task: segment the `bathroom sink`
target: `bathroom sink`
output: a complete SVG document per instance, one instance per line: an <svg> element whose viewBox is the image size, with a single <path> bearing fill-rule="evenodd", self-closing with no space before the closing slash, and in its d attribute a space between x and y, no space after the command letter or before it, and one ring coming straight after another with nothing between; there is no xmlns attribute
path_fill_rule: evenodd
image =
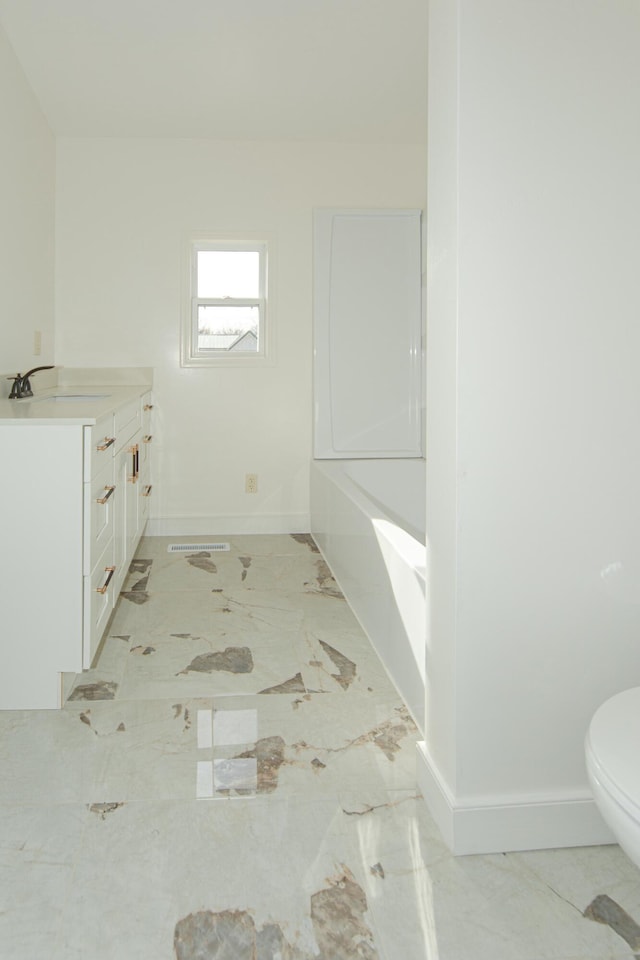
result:
<svg viewBox="0 0 640 960"><path fill-rule="evenodd" d="M69 402L92 401L105 399L109 397L109 394L61 394L59 395L55 395L37 398L31 402Z"/></svg>

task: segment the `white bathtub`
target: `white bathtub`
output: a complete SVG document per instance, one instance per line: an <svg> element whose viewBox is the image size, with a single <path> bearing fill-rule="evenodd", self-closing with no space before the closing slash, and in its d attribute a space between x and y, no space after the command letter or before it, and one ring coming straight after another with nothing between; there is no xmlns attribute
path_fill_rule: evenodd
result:
<svg viewBox="0 0 640 960"><path fill-rule="evenodd" d="M313 460L311 467L311 531L344 594L423 734L425 706L426 597L425 499L425 461L418 459L384 460Z"/></svg>

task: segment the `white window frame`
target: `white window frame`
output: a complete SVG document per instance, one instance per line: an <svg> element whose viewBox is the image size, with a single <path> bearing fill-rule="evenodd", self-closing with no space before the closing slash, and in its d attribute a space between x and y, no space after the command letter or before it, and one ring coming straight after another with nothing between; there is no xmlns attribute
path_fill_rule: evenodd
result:
<svg viewBox="0 0 640 960"><path fill-rule="evenodd" d="M181 352L181 366L186 367L244 366L269 365L273 364L273 341L271 317L273 313L273 302L269 291L273 268L273 244L267 238L198 236L189 238L185 245L183 274L186 288L183 298ZM260 256L259 265L259 294L256 299L230 298L222 299L197 297L197 256L200 251L217 251L258 252ZM256 351L232 351L214 348L198 348L198 310L201 305L224 306L257 306L259 312L258 347Z"/></svg>

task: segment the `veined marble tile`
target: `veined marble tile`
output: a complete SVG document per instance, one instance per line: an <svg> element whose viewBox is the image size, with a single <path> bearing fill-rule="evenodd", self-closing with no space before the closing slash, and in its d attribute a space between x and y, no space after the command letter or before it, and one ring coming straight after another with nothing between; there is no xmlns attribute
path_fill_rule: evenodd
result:
<svg viewBox="0 0 640 960"><path fill-rule="evenodd" d="M102 775L106 758L104 743L98 741L86 722L78 718L83 712L81 707L75 717L64 711L12 711L0 712L0 803L16 803L48 805L89 801Z"/></svg>
<svg viewBox="0 0 640 960"><path fill-rule="evenodd" d="M94 668L83 671L77 675L67 699L76 700L112 699L117 697L126 665L130 646L130 638L126 636L115 636L110 633L104 639L97 663Z"/></svg>
<svg viewBox="0 0 640 960"><path fill-rule="evenodd" d="M102 758L100 773L83 794L90 804L116 804L132 801L167 799L193 799L196 795L196 774L198 755L198 737L197 718L199 709L211 709L211 701L131 700L113 700L88 704L68 703L65 709L70 718L89 729Z"/></svg>
<svg viewBox="0 0 640 960"><path fill-rule="evenodd" d="M249 914L255 931L276 926L287 944L306 960L318 956L318 940L326 946L328 928L334 930L338 947L331 960L378 956L377 952L361 953L340 949L339 940L350 935L345 908L356 902L354 925L358 925L359 943L367 936L375 944L370 918L356 895L363 881L357 866L349 864L354 852L343 828L343 817L333 803L231 801L224 803L203 800L180 804L170 803L126 804L102 816L91 816L76 865L76 890L63 915L64 954L68 960L90 957L134 957L138 960L171 957L177 924L198 915L202 926L226 911L240 925L244 914ZM345 877L353 877L345 890Z"/></svg>
<svg viewBox="0 0 640 960"><path fill-rule="evenodd" d="M303 677L308 690L336 691L340 689L346 692L352 690L367 691L383 698L397 694L384 668L378 658L372 655L371 645L359 626L349 623L332 631L316 627L307 620L302 632L307 653L303 666Z"/></svg>
<svg viewBox="0 0 640 960"><path fill-rule="evenodd" d="M270 556L195 550L191 553L163 556L147 561L150 565L148 570L134 582L134 574L130 574L130 582L138 589L147 589L151 591L224 590L292 591L306 589L314 592L329 591L337 592L338 588L319 555L308 552L300 556Z"/></svg>
<svg viewBox="0 0 640 960"><path fill-rule="evenodd" d="M366 806L372 793L412 788L415 782L415 728L397 698L384 704L366 695L352 694L348 704L342 704L344 693L311 695L303 699L294 695L230 697L166 700L119 700L67 703L66 764L70 771L79 770L63 800L81 788L81 797L92 804L161 799L192 799L198 796L221 797L251 792L287 796L338 796L342 790L360 788L361 805ZM32 785L16 782L20 799L27 796Z"/></svg>
<svg viewBox="0 0 640 960"><path fill-rule="evenodd" d="M510 854L510 858L519 863L523 871L527 871L552 888L562 897L584 910L595 897L605 892L635 916L640 924L640 871L632 863L617 844L571 849L545 850Z"/></svg>
<svg viewBox="0 0 640 960"><path fill-rule="evenodd" d="M61 936L61 917L74 888L74 863L82 840L87 818L87 807L80 804L53 806L8 805L0 804L0 952L13 960L33 960L38 957L50 957L61 960L63 955L58 952Z"/></svg>
<svg viewBox="0 0 640 960"><path fill-rule="evenodd" d="M640 874L616 847L457 858L448 853L416 789L415 726L309 537L200 537L189 543L228 540L231 549L188 564L183 554L167 555L166 546L177 538L147 538L141 543L96 666L79 677L63 711L0 713L0 887L0 952L16 960L197 960L491 960L628 960L640 952L632 938L640 929Z"/></svg>
<svg viewBox="0 0 640 960"><path fill-rule="evenodd" d="M483 953L499 960L537 960L541 957L558 960L570 957L591 958L632 956L632 951L610 927L589 920L582 914L587 905L566 900L542 879L523 869L518 857L511 855L439 859L428 867L432 888L433 920L440 955L443 959L470 960L478 956L478 942L481 937Z"/></svg>
<svg viewBox="0 0 640 960"><path fill-rule="evenodd" d="M423 847L428 838L431 858L450 858L449 853L433 824L422 799L415 791L403 790L390 793L379 789L369 793L369 804L362 804L362 791L342 794L341 805L363 882L363 887L377 934L381 956L391 959L401 957L407 960L422 960L433 957L444 959L438 948L437 933L432 911L433 893L428 867L423 856Z"/></svg>
<svg viewBox="0 0 640 960"><path fill-rule="evenodd" d="M119 692L123 698L183 698L219 695L256 694L279 685L300 673L302 664L302 648L296 632L279 631L279 644L267 636L236 631L233 637L225 636L218 638L190 634L177 636L154 637L139 644L143 652L139 657L132 653ZM143 654L149 648L150 654Z"/></svg>
<svg viewBox="0 0 640 960"><path fill-rule="evenodd" d="M219 551L216 556L234 555L269 556L284 556L303 557L317 552L309 534L296 535L280 534L248 535L213 535L158 537L142 537L135 556L144 558L179 557L181 554L168 554L167 547L171 544L185 544L228 543L231 549L227 552Z"/></svg>
<svg viewBox="0 0 640 960"><path fill-rule="evenodd" d="M286 597L270 593L250 592L151 591L141 604L120 597L110 630L110 634L131 635L136 634L149 638L171 634L211 634L220 637L244 628L256 633L270 633L282 629L298 627L302 620L299 604Z"/></svg>
<svg viewBox="0 0 640 960"><path fill-rule="evenodd" d="M319 694L307 700L287 697L255 698L257 737L255 742L236 747L213 739L212 754L214 758L236 759L258 757L258 792L271 793L275 796L340 796L343 791L359 789L365 807L371 794L386 790L415 789L415 741L417 733L404 708L397 700L384 705L365 697L353 696L346 711L342 694L331 695ZM249 698L214 699L214 717L233 717L234 711L243 712L251 702Z"/></svg>

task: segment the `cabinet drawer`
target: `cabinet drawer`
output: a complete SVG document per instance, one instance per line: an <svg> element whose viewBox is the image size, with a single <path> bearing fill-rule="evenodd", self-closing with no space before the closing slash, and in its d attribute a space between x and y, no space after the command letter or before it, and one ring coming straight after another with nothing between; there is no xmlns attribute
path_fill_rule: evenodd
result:
<svg viewBox="0 0 640 960"><path fill-rule="evenodd" d="M84 426L85 444L85 455L84 478L87 482L104 469L112 460L116 439L113 414L108 414L98 420L94 426Z"/></svg>
<svg viewBox="0 0 640 960"><path fill-rule="evenodd" d="M91 665L102 636L110 617L114 604L114 586L115 570L113 560L113 540L106 547L92 573L83 578L84 607L83 616L83 668L88 669Z"/></svg>
<svg viewBox="0 0 640 960"><path fill-rule="evenodd" d="M92 572L105 548L114 535L115 517L116 485L114 479L113 460L90 482L84 484L84 492L85 496L84 511L85 522L84 563L83 574L87 575Z"/></svg>
<svg viewBox="0 0 640 960"><path fill-rule="evenodd" d="M115 412L114 417L114 427L117 440L116 443L116 451L120 449L136 432L140 428L141 422L141 403L139 397L137 399L128 403Z"/></svg>

